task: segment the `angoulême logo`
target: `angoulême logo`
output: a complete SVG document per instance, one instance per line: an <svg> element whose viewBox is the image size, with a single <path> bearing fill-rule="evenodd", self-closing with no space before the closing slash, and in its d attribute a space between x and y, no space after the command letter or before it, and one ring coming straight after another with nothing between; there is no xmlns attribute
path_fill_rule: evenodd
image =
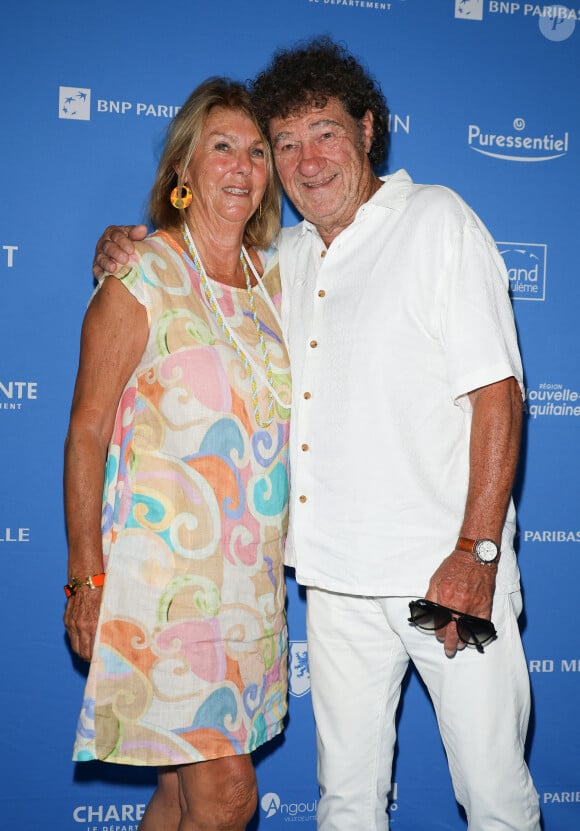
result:
<svg viewBox="0 0 580 831"><path fill-rule="evenodd" d="M282 815L285 821L316 822L316 812L318 803L317 798L310 802L306 801L300 802L283 802L278 794L274 792L269 792L261 797L260 805L265 814L265 818L268 819L278 814Z"/></svg>
<svg viewBox="0 0 580 831"><path fill-rule="evenodd" d="M515 300L544 301L546 296L546 275L547 245L542 243L498 242L497 247L505 262L509 278L510 295Z"/></svg>
<svg viewBox="0 0 580 831"><path fill-rule="evenodd" d="M493 158L507 161L522 162L541 162L560 158L568 153L569 139L568 131L560 136L550 133L534 136L525 134L526 123L524 119L519 117L514 119L512 126L514 133L498 133L486 132L479 125L473 124L468 125L468 146L474 151Z"/></svg>

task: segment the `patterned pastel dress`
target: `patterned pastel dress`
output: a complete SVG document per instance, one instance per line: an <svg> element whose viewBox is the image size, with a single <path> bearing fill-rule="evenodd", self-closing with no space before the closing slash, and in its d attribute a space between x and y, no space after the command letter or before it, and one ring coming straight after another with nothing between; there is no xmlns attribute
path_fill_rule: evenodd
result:
<svg viewBox="0 0 580 831"><path fill-rule="evenodd" d="M97 638L78 724L74 760L100 759L116 763L159 766L181 764L250 752L282 731L287 705L287 640L282 556L287 518L288 478L287 459L290 389L289 360L275 315L259 289L254 290L256 308L270 356L276 392L274 418L267 428L259 427L254 414L249 377L206 300L192 261L165 232L157 232L136 245L136 253L120 280L147 310L150 331L146 349L120 400L107 460L103 505L103 543L106 575ZM228 326L242 344L255 369L262 422L268 413L265 367L247 291L213 282L213 290ZM264 280L275 307L280 308L278 269L272 269Z"/></svg>

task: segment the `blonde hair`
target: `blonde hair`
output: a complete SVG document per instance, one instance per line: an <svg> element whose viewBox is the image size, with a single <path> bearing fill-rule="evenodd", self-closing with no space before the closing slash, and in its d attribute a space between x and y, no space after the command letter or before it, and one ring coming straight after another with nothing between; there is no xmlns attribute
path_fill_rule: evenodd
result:
<svg viewBox="0 0 580 831"><path fill-rule="evenodd" d="M249 220L244 231L244 245L267 248L280 227L281 207L281 189L274 166L270 145L259 126L252 109L250 96L244 85L226 78L212 77L200 84L191 94L169 126L167 140L159 164L149 200L149 215L154 228L169 229L181 228L183 221L182 212L171 205L170 196L173 187L183 187L185 172L198 145L210 111L217 106L241 112L248 116L255 125L263 141L268 182L259 208Z"/></svg>

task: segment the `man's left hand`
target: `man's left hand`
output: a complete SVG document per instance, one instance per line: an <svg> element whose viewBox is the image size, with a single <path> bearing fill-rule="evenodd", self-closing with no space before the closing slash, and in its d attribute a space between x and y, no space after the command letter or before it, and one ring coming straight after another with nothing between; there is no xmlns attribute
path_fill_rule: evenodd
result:
<svg viewBox="0 0 580 831"><path fill-rule="evenodd" d="M490 619L491 615L497 570L497 564L485 565L477 562L472 554L455 549L440 565L431 578L426 598L441 605L473 616ZM437 639L444 643L445 654L451 658L466 645L459 639L455 622L451 622L443 629L437 631Z"/></svg>

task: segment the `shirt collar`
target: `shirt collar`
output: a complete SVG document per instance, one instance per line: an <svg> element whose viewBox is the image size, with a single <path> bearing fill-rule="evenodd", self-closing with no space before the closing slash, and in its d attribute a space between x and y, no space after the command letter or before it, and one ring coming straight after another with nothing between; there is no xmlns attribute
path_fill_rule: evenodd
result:
<svg viewBox="0 0 580 831"><path fill-rule="evenodd" d="M384 183L367 202L360 206L357 212L357 217L370 206L390 210L401 211L407 198L412 181L407 172L403 169L399 169L395 173L380 177ZM308 232L318 234L318 232L315 225L307 220L303 220L300 224L300 231L301 237Z"/></svg>

